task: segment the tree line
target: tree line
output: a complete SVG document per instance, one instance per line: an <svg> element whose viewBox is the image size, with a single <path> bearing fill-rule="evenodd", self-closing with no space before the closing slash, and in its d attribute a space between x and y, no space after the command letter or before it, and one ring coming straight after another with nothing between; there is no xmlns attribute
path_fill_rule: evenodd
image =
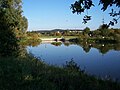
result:
<svg viewBox="0 0 120 90"><path fill-rule="evenodd" d="M18 50L19 46L18 43L21 39L26 37L26 34L28 25L28 21L26 17L24 15L23 17L22 4L22 0L0 0L0 52L6 52L7 54L11 52L9 51L16 50L14 51ZM103 5L101 9L101 10L105 11L108 8L114 5L118 8L118 13L116 10L112 9L110 14L113 18L113 20L108 24L107 24L108 26L113 25L118 23L118 19L120 18L120 13L119 9L120 5L120 1L118 0L109 0L109 2L105 0L100 0L98 3ZM91 9L92 6L95 6L93 2L93 0L79 0L75 1L75 3L71 4L71 8L73 13L81 14L82 13L86 11L84 10L88 10ZM87 21L91 20L91 16L87 13L84 17L83 19L84 23L87 23ZM56 35L60 35L58 34L56 33Z"/></svg>

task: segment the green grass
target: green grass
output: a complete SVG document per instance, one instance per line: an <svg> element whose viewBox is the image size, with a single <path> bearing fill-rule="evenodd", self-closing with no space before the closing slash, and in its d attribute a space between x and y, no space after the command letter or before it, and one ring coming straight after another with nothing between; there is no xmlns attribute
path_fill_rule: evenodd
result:
<svg viewBox="0 0 120 90"><path fill-rule="evenodd" d="M77 36L42 36L39 38L59 38L63 37L68 40L68 39L77 38L79 37Z"/></svg>
<svg viewBox="0 0 120 90"><path fill-rule="evenodd" d="M116 82L112 82L111 80L103 80L96 78L93 76L89 76L82 71L77 65L74 61L67 62L62 68L48 65L43 62L38 60L38 59L28 56L24 57L20 57L16 58L14 57L2 58L1 56L0 61L0 90L120 90L120 84Z"/></svg>
<svg viewBox="0 0 120 90"><path fill-rule="evenodd" d="M42 36L39 38L61 38L61 36Z"/></svg>
<svg viewBox="0 0 120 90"><path fill-rule="evenodd" d="M78 36L64 36L66 40L73 39L74 38L78 38Z"/></svg>

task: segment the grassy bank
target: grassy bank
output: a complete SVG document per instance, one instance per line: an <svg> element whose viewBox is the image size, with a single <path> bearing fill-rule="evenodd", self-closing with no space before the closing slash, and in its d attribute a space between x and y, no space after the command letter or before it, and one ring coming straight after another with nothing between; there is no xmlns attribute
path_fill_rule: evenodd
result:
<svg viewBox="0 0 120 90"><path fill-rule="evenodd" d="M43 35L39 38L59 38L64 37L66 41L67 40L75 38L78 38L78 36L43 36Z"/></svg>
<svg viewBox="0 0 120 90"><path fill-rule="evenodd" d="M38 60L35 58L28 56L24 57L21 57L17 58L13 57L3 58L1 56L0 63L0 90L120 90L120 84L116 82L113 82L110 80L109 79L103 80L96 78L93 76L89 76L86 74L81 70L80 69L75 62L71 61L66 63L62 68L48 65L43 62Z"/></svg>

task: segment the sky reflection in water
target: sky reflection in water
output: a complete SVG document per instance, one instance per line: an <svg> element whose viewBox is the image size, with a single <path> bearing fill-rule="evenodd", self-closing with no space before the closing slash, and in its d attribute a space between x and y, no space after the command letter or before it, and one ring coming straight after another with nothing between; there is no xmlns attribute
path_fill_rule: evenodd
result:
<svg viewBox="0 0 120 90"><path fill-rule="evenodd" d="M41 44L35 47L28 46L27 49L28 52L32 54L36 57L39 58L47 63L47 64L61 66L65 65L66 61L70 61L72 59L79 65L80 65L81 70L82 69L86 69L84 70L89 74L100 76L106 77L104 76L109 75L113 78L119 78L120 81L120 51L110 50L105 54L100 53L98 49L94 48L91 48L89 52L86 53L80 45L76 45L72 44L73 45L66 46L63 44L59 46L55 46L49 43L46 44Z"/></svg>

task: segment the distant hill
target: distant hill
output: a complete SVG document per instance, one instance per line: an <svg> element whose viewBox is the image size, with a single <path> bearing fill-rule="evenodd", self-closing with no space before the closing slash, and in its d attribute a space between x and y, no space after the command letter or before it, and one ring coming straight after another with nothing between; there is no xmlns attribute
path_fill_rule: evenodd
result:
<svg viewBox="0 0 120 90"><path fill-rule="evenodd" d="M31 31L34 32L39 33L43 33L47 32L45 33L53 32L57 32L60 31L58 32L70 31L82 31L84 30L76 29L64 29L66 30L62 29L54 29L52 30L41 30Z"/></svg>

